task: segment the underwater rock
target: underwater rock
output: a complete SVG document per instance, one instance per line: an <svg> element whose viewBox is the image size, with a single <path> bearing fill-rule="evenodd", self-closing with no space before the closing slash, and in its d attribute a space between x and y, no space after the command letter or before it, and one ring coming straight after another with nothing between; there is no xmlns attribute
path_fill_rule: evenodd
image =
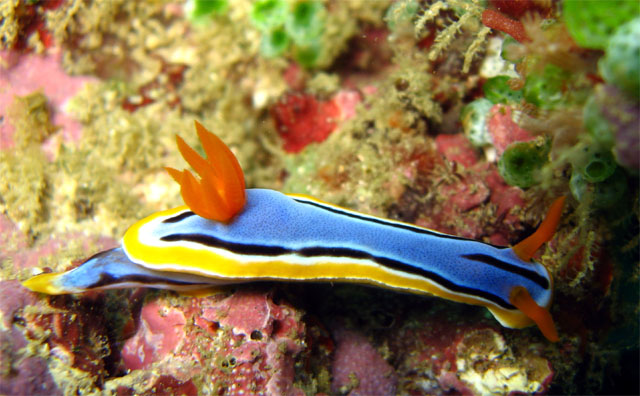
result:
<svg viewBox="0 0 640 396"><path fill-rule="evenodd" d="M511 107L503 104L496 104L491 108L487 123L488 129L498 156L502 155L507 146L515 142L526 142L534 139L535 137L525 130L521 128L513 120Z"/></svg>
<svg viewBox="0 0 640 396"><path fill-rule="evenodd" d="M398 378L393 367L383 359L378 352L369 342L365 336L353 330L339 327L334 330L334 336L337 342L332 369L332 391L336 394L347 394L351 396L364 395L395 395Z"/></svg>
<svg viewBox="0 0 640 396"><path fill-rule="evenodd" d="M27 347L27 341L21 331L15 327L11 327L13 328L0 330L0 394L7 395L32 395L55 396L63 394L53 380L46 362L44 358L35 356L25 357L22 356L21 349Z"/></svg>
<svg viewBox="0 0 640 396"><path fill-rule="evenodd" d="M491 191L490 202L496 206L496 218L500 219L500 225L507 228L516 229L521 227L521 220L513 211L514 208L525 208L524 192L520 188L507 185L504 180L495 167L491 166L487 175L484 179ZM508 234L504 235L497 233L491 236L491 243L508 246Z"/></svg>
<svg viewBox="0 0 640 396"><path fill-rule="evenodd" d="M149 386L142 390L139 389L135 391L132 388L124 386L120 386L115 389L115 393L119 396L170 396L174 395L187 396L198 396L198 391L192 380L182 381L178 380L173 377L166 375L161 375L149 383Z"/></svg>
<svg viewBox="0 0 640 396"><path fill-rule="evenodd" d="M22 308L27 305L33 305L37 303L37 299L34 294L21 287L19 282L13 280L0 282L0 337L0 394L62 395L49 373L46 360L39 356L26 356L23 351L29 342L25 338L21 315Z"/></svg>
<svg viewBox="0 0 640 396"><path fill-rule="evenodd" d="M446 199L451 206L455 206L460 211L465 212L477 207L488 199L490 191L484 182L473 175L469 175L462 178L458 183L447 185L442 187L441 192L442 196Z"/></svg>
<svg viewBox="0 0 640 396"><path fill-rule="evenodd" d="M35 305L39 301L36 294L29 291L25 288L16 280L9 280L0 282L0 294L2 297L0 300L0 323L2 331L10 329L16 320L20 317L19 312L22 308L28 305Z"/></svg>
<svg viewBox="0 0 640 396"><path fill-rule="evenodd" d="M66 393L82 393L100 386L104 378L119 369L114 363L109 335L106 329L104 316L95 313L102 311L105 302L101 295L86 296L75 301L67 295L46 300L39 299L36 294L29 291L16 281L2 281L0 285L0 311L2 315L2 358L3 374L0 380L0 394L39 394L48 395Z"/></svg>
<svg viewBox="0 0 640 396"><path fill-rule="evenodd" d="M148 368L153 362L161 360L167 356L171 356L176 349L181 345L185 336L184 329L186 322L184 314L180 311L170 307L162 306L153 300L142 308L139 320L139 328L135 335L125 342L122 355L126 369L133 370Z"/></svg>
<svg viewBox="0 0 640 396"><path fill-rule="evenodd" d="M456 364L458 371L458 378L474 390L474 394L523 394L544 393L547 389L553 377L553 372L548 361L542 357L533 354L525 353L521 356L514 355L501 335L492 329L480 329L466 333L456 346Z"/></svg>
<svg viewBox="0 0 640 396"><path fill-rule="evenodd" d="M442 153L450 162L458 163L468 168L478 162L478 157L468 138L463 134L455 134L453 135L439 134L435 140L438 152Z"/></svg>
<svg viewBox="0 0 640 396"><path fill-rule="evenodd" d="M494 394L498 395L519 394L545 394L554 375L549 362L542 355L542 345L529 342L507 344L503 336L483 319L470 311L465 316L464 311L448 312L441 310L430 315L429 325L421 326L404 325L398 331L394 338L392 349L399 358L398 369L402 384L401 391L408 394L444 395L448 394L475 395Z"/></svg>
<svg viewBox="0 0 640 396"><path fill-rule="evenodd" d="M269 292L242 290L228 296L218 294L202 297L173 297L167 294L148 301L140 310L139 325L135 334L124 343L123 356L126 367L132 371L132 376L152 372L154 377L167 376L179 381L192 380L199 384L198 389L209 389L215 394L222 392L226 395L262 393L268 395L298 395L301 391L293 386L295 357L304 349L305 326L300 320L302 314L285 303L275 304Z"/></svg>
<svg viewBox="0 0 640 396"><path fill-rule="evenodd" d="M494 232L489 236L494 244L507 246L513 237L513 230L521 228L521 220L514 209L525 206L524 195L521 189L507 185L499 174L495 165L484 162L479 162L466 169L456 172L456 166L452 167L453 171L440 183L436 187L435 193L442 204L428 208L414 222L421 226L452 234L474 239L478 239L487 236L487 229ZM495 207L495 215L488 217L482 213ZM487 207L487 203L491 203L492 207Z"/></svg>

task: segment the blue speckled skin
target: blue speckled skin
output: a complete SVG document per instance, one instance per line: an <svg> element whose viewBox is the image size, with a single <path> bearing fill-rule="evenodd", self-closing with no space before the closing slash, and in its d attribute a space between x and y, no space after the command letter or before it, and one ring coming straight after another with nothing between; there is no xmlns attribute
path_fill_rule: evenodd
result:
<svg viewBox="0 0 640 396"><path fill-rule="evenodd" d="M320 203L324 209L304 202L318 203L314 200L288 196L273 190L249 189L247 193L247 203L243 211L229 224L218 223L194 215L185 218L176 223L159 223L152 233L156 239L171 234L206 234L231 243L282 247L296 249L317 247L328 248L348 248L369 253L374 256L400 261L408 266L430 271L459 286L491 293L509 305L509 294L514 286L524 286L539 305L548 306L551 298L551 286L545 288L518 273L461 256L472 254L491 256L511 266L534 272L550 282L549 275L543 266L537 263L527 263L518 258L510 248L500 248L480 242L436 233L422 228L373 217ZM387 223L382 224L353 217L345 214L373 219Z"/></svg>

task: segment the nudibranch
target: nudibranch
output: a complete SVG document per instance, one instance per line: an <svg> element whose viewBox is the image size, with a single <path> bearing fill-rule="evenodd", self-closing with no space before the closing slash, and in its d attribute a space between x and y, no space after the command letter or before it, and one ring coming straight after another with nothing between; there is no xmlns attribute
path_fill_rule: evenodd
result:
<svg viewBox="0 0 640 396"><path fill-rule="evenodd" d="M242 170L235 156L219 138L196 122L196 128L207 158L201 157L177 135L177 145L184 158L200 176L199 180L188 170L166 169L181 187L181 194L186 205L154 214L136 223L126 231L120 247L94 255L79 266L67 272L40 274L25 281L23 285L34 291L51 294L79 293L89 290L140 286L181 290L199 289L215 285L259 281L322 281L366 284L410 293L434 295L459 302L485 306L503 326L519 329L535 323L549 340L556 341L558 336L548 309L552 299L552 279L545 266L530 260L535 251L552 236L560 219L564 199L560 198L552 204L546 217L536 232L512 248L496 246L350 210L303 195L287 194L265 189L246 189Z"/></svg>

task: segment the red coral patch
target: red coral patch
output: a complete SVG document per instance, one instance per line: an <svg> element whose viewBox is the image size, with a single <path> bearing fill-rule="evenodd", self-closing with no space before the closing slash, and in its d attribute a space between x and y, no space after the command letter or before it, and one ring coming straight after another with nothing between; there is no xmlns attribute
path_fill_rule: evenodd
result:
<svg viewBox="0 0 640 396"><path fill-rule="evenodd" d="M340 109L334 101L323 101L316 99L313 95L300 93L292 93L287 95L271 109L271 114L275 122L278 133L284 140L284 150L290 153L296 153L300 151L306 146L311 143L324 141L336 127L336 121L340 115Z"/></svg>

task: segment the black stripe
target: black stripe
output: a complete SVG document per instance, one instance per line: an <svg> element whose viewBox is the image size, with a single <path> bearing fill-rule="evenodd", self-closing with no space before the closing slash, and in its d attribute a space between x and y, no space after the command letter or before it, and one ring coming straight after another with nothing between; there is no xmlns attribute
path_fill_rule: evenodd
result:
<svg viewBox="0 0 640 396"><path fill-rule="evenodd" d="M237 254L243 254L274 257L290 254L295 254L305 257L344 257L356 259L367 259L391 269L409 273L429 279L454 292L475 296L488 300L506 309L515 310L515 306L496 295L485 291L459 285L433 272L396 260L384 257L375 256L363 251L347 248L308 247L299 249L291 249L278 246L268 246L253 244L242 244L225 241L218 238L202 234L171 234L159 238L163 241L171 242L178 241L186 241L193 242L216 248L221 248Z"/></svg>
<svg viewBox="0 0 640 396"><path fill-rule="evenodd" d="M471 260L484 263L506 271L511 272L528 279L537 284L545 290L549 288L549 280L534 271L508 263L495 258L495 257L483 254L468 254L460 256L462 257Z"/></svg>
<svg viewBox="0 0 640 396"><path fill-rule="evenodd" d="M347 211L323 205L323 204L311 201L302 200L297 198L291 197L294 200L299 203L313 206L336 214L343 215L360 220L397 228L413 232L420 234L424 234L443 238L464 241L471 241L480 243L484 243L466 238L432 231L421 227L398 223L393 222L382 219L363 216L354 212ZM499 249L504 249L508 247L494 245L485 243L485 244L492 246Z"/></svg>
<svg viewBox="0 0 640 396"><path fill-rule="evenodd" d="M198 243L210 247L221 248L239 254L270 256L277 256L291 253L293 250L277 246L268 246L253 244L242 244L230 242L211 236L203 234L180 233L176 234L172 234L160 237L160 240L168 242L181 241L186 241Z"/></svg>
<svg viewBox="0 0 640 396"><path fill-rule="evenodd" d="M106 273L101 273L99 279L93 284L86 287L86 289L97 288L114 284L125 283L136 283L149 285L167 284L177 286L182 286L201 285L205 286L210 285L207 283L201 283L186 281L175 280L170 278L171 273L168 273L166 278L164 277L160 278L156 277L137 274L137 275L114 276Z"/></svg>
<svg viewBox="0 0 640 396"><path fill-rule="evenodd" d="M182 221L182 220L191 216L195 215L195 213L191 211L187 211L180 214L166 219L161 222L164 223L176 223Z"/></svg>

